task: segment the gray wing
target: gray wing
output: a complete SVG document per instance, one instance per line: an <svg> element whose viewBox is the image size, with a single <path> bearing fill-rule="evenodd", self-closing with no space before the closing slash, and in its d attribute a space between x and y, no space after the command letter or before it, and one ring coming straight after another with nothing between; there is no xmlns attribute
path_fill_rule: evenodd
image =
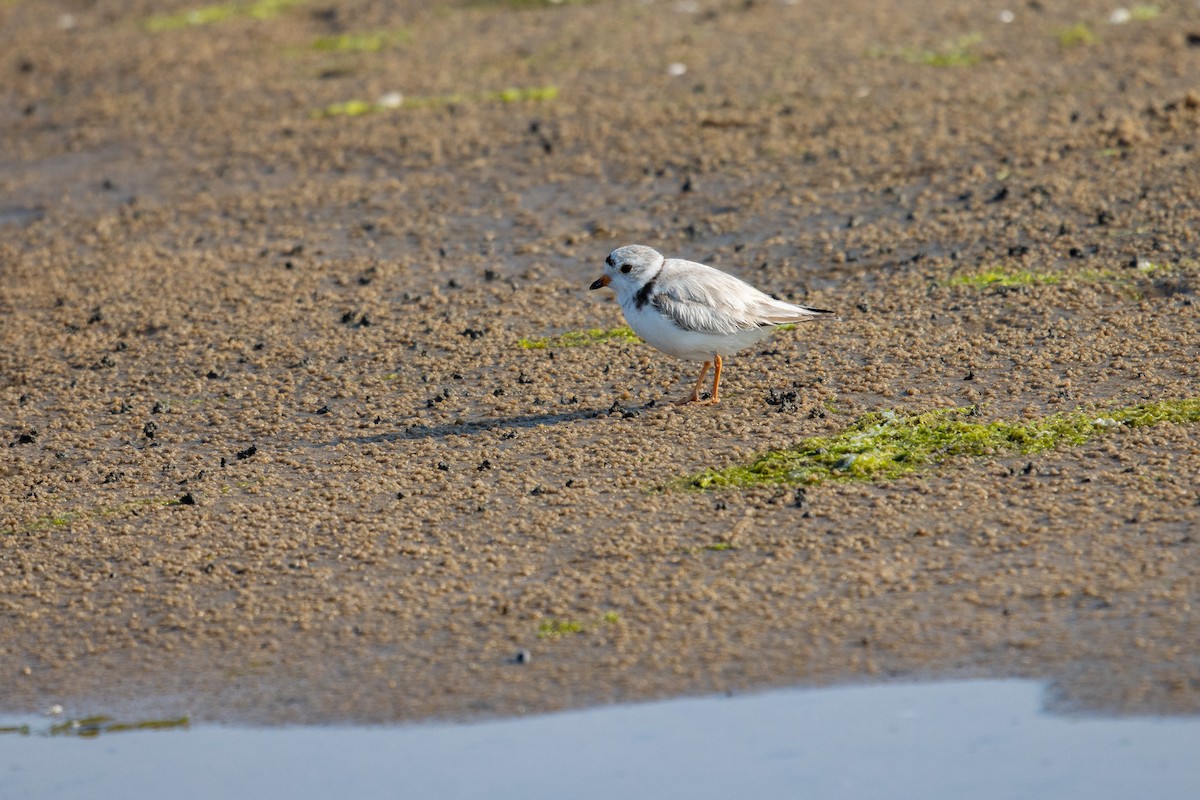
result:
<svg viewBox="0 0 1200 800"><path fill-rule="evenodd" d="M682 329L694 332L726 335L767 326L804 321L830 312L795 305L776 300L737 278L702 264L674 259L666 261L656 283L656 289L651 302L658 311L672 320Z"/></svg>

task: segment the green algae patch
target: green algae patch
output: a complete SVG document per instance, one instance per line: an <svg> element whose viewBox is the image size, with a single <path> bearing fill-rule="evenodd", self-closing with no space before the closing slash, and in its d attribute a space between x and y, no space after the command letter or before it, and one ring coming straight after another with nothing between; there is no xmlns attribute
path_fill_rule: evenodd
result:
<svg viewBox="0 0 1200 800"><path fill-rule="evenodd" d="M538 638L555 638L566 635L583 632L584 628L583 623L573 620L561 620L551 619L549 620L544 620L539 624L538 633Z"/></svg>
<svg viewBox="0 0 1200 800"><path fill-rule="evenodd" d="M875 48L867 52L871 57L897 57L910 64L941 68L966 67L978 64L982 57L975 49L983 40L982 34L973 32L942 43L935 48L904 47L897 49Z"/></svg>
<svg viewBox="0 0 1200 800"><path fill-rule="evenodd" d="M3 533L9 535L20 533L35 533L69 527L81 515L75 512L63 512L65 513L43 515L32 519L20 526L6 529Z"/></svg>
<svg viewBox="0 0 1200 800"><path fill-rule="evenodd" d="M1152 20L1161 15L1162 11L1158 6L1147 4L1138 4L1129 9L1130 17L1133 21L1147 21Z"/></svg>
<svg viewBox="0 0 1200 800"><path fill-rule="evenodd" d="M607 329L596 328L577 331L569 331L557 336L538 338L523 338L518 341L518 345L525 349L545 349L555 347L576 347L596 344L606 341L614 340L620 342L639 342L640 340L628 326L622 326L617 328Z"/></svg>
<svg viewBox="0 0 1200 800"><path fill-rule="evenodd" d="M1160 263L1144 260L1140 260L1135 268L1140 276L1151 278L1174 277L1185 271L1195 271L1198 262L1186 261L1180 264Z"/></svg>
<svg viewBox="0 0 1200 800"><path fill-rule="evenodd" d="M1007 287L1045 285L1054 285L1062 282L1064 276L1053 273L1043 273L1026 270L1009 270L1002 267L995 267L972 273L965 273L952 276L942 283L946 286L962 286L979 289L994 287Z"/></svg>
<svg viewBox="0 0 1200 800"><path fill-rule="evenodd" d="M734 546L731 542L723 541L714 541L709 543L694 545L689 545L681 547L681 552L694 556L701 556L707 553L723 553L736 551L738 548Z"/></svg>
<svg viewBox="0 0 1200 800"><path fill-rule="evenodd" d="M177 729L186 728L191 724L188 716L170 719L157 719L128 722L122 722L105 715L96 715L87 717L66 720L50 727L47 732L49 736L72 736L90 738L98 736L102 733L113 733L135 731Z"/></svg>
<svg viewBox="0 0 1200 800"><path fill-rule="evenodd" d="M310 117L319 118L353 116L390 111L403 108L410 109L440 107L454 105L467 105L489 102L514 103L521 102L543 102L555 99L558 95L558 89L554 86L523 88L509 88L498 91L471 93L455 93L440 95L405 97L397 93L389 94L374 102L357 99L334 103L311 112Z"/></svg>
<svg viewBox="0 0 1200 800"><path fill-rule="evenodd" d="M1086 23L1081 22L1069 27L1058 30L1055 35L1061 49L1069 49L1077 47L1093 45L1099 41L1098 37Z"/></svg>
<svg viewBox="0 0 1200 800"><path fill-rule="evenodd" d="M947 408L908 416L889 411L867 414L838 435L805 439L793 448L765 453L748 465L706 471L684 480L685 487L695 489L790 484L811 484L831 480L883 480L895 478L923 467L957 457L985 458L1013 454L1026 454L1077 445L1120 427L1143 427L1163 423L1192 423L1200 421L1200 399L1188 398L1100 411L1079 410L1034 420L978 422L975 408Z"/></svg>
<svg viewBox="0 0 1200 800"><path fill-rule="evenodd" d="M254 0L254 2L234 2L211 5L197 8L177 14L153 16L145 20L143 25L147 31L159 32L218 23L234 18L248 18L263 20L276 16L293 7L304 4L308 0Z"/></svg>
<svg viewBox="0 0 1200 800"><path fill-rule="evenodd" d="M190 725L190 717L184 716L179 718L169 719L156 719L131 722L112 722L105 727L104 732L110 733L134 731L163 730L186 728Z"/></svg>
<svg viewBox="0 0 1200 800"><path fill-rule="evenodd" d="M37 517L18 528L11 528L2 532L7 534L24 533L36 533L68 527L74 523L97 519L119 518L138 513L142 509L151 510L162 507L188 505L180 497L172 498L157 497L133 500L113 506L99 507L85 510L65 512Z"/></svg>
<svg viewBox="0 0 1200 800"><path fill-rule="evenodd" d="M79 517L79 514L72 512L64 512L66 513L46 515L33 519L21 529L24 532L37 532L66 527ZM8 533L15 533L11 529Z"/></svg>
<svg viewBox="0 0 1200 800"><path fill-rule="evenodd" d="M553 86L522 89L510 88L497 92L484 94L484 99L491 100L497 100L507 103L529 101L546 101L556 99L559 90Z"/></svg>
<svg viewBox="0 0 1200 800"><path fill-rule="evenodd" d="M1143 260L1138 262L1135 268L1120 270L1086 268L1060 272L1040 272L1029 270L1018 270L999 265L976 271L955 274L938 282L940 286L977 289L1052 286L1063 284L1084 285L1110 285L1139 296L1139 285L1164 279L1177 278L1196 269L1196 263L1186 260L1178 264L1160 263Z"/></svg>
<svg viewBox="0 0 1200 800"><path fill-rule="evenodd" d="M330 104L318 112L314 112L314 116L325 117L346 116L353 117L385 110L385 104L359 100L352 100Z"/></svg>
<svg viewBox="0 0 1200 800"><path fill-rule="evenodd" d="M554 638L581 633L587 630L593 630L605 626L619 623L620 617L616 611L608 611L598 617L589 624L580 621L568 619L546 619L539 624L538 633L538 638Z"/></svg>

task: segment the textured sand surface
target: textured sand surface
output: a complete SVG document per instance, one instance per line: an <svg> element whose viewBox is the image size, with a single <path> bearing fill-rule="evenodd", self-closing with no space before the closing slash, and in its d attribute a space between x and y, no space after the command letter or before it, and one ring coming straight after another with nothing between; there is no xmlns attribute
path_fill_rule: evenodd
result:
<svg viewBox="0 0 1200 800"><path fill-rule="evenodd" d="M146 21L196 7L186 2L15 0L0 5L0 711L67 709L246 720L382 720L512 713L727 689L946 676L1026 676L1054 680L1062 705L1131 712L1200 712L1200 446L1194 424L1119 430L1080 446L1027 456L951 460L894 481L698 493L675 488L675 479L843 429L865 412L978 405L980 420L1013 419L1200 395L1197 246L1200 217L1200 12L1193 2L1159 2L1157 16L1111 25L1105 2L1017 3L1006 23L997 7L965 2L604 2L527 7L323 0L204 24L176 27ZM841 320L778 333L764 348L727 360L720 406L663 407L687 391L696 369L629 341L527 350L519 340L623 324L610 292L586 291L612 247L633 241L726 269L781 297L839 311ZM995 268L1055 276L1016 286L949 285L950 278ZM357 116L319 116L329 105L394 93L407 104ZM345 34L385 34L377 51L314 50L315 40ZM550 88L557 96L504 101L498 92Z"/></svg>

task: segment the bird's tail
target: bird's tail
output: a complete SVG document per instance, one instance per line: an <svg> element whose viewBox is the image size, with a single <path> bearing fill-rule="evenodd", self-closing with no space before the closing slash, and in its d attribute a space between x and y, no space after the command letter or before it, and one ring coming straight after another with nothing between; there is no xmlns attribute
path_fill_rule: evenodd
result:
<svg viewBox="0 0 1200 800"><path fill-rule="evenodd" d="M824 318L836 318L835 312L829 310L778 302L765 310L764 321L774 325L795 323Z"/></svg>

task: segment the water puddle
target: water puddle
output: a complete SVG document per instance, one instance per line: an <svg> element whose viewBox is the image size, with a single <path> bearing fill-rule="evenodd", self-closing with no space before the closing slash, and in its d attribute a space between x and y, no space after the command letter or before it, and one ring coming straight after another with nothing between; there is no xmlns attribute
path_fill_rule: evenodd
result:
<svg viewBox="0 0 1200 800"><path fill-rule="evenodd" d="M1200 718L1122 718L1050 715L1042 710L1043 685L1024 681L965 681L944 683L775 691L748 695L677 700L474 723L430 723L393 726L309 726L257 728L203 724L144 726L128 721L88 736L64 735L64 719L1 719L0 798L140 798L287 797L291 800L338 797L503 798L728 797L915 798L1153 798L1200 798Z"/></svg>

